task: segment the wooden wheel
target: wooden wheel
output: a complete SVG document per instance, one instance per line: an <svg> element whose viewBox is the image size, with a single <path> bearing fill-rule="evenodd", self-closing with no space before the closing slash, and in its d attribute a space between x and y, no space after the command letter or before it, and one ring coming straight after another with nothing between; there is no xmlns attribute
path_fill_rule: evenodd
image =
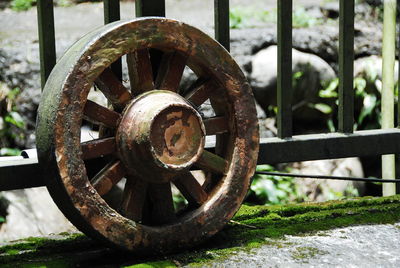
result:
<svg viewBox="0 0 400 268"><path fill-rule="evenodd" d="M123 249L139 252L168 252L195 244L219 231L238 209L248 189L250 179L254 172L258 150L258 127L255 107L251 89L240 69L223 47L202 32L188 25L170 19L149 18L112 23L90 33L72 46L60 60L51 74L45 87L39 109L37 128L37 145L40 164L48 180L48 188L55 202L72 223L87 234ZM102 197L122 180L126 180L120 204L115 210ZM126 55L129 74L129 84L120 81L110 68L111 64ZM80 138L82 123L87 121L102 127L100 137L83 143ZM185 68L190 68L198 77L197 81L187 89L179 90L179 85ZM112 106L107 107L88 99L88 94L94 85L102 92ZM207 118L198 111L203 103L211 103L215 115ZM172 192L181 194L187 202L183 208L174 208ZM207 136L216 136L216 148L212 150L204 147ZM156 65L157 57L161 61Z"/></svg>

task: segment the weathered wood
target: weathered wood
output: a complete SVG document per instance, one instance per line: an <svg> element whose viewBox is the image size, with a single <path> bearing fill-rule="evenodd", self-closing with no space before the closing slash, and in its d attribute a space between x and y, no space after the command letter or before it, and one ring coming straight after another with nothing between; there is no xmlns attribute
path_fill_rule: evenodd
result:
<svg viewBox="0 0 400 268"><path fill-rule="evenodd" d="M150 58L149 49L141 49L143 50L138 50L134 52L127 55L127 62L130 81L131 89L132 93L135 95L154 89L154 81L153 77L152 64Z"/></svg>
<svg viewBox="0 0 400 268"><path fill-rule="evenodd" d="M120 80L113 72L110 68L106 68L100 76L96 79L95 84L105 96L113 105L118 107L122 107L126 105L126 103L130 101L132 97L128 89L124 86Z"/></svg>
<svg viewBox="0 0 400 268"><path fill-rule="evenodd" d="M196 179L192 174L191 172L187 172L179 175L172 181L186 199L191 204L198 206L202 205L207 199L208 195Z"/></svg>
<svg viewBox="0 0 400 268"><path fill-rule="evenodd" d="M93 123L105 126L111 128L117 128L118 125L121 118L120 114L109 109L94 102L90 100L87 100L86 103L84 110L84 119L85 119Z"/></svg>
<svg viewBox="0 0 400 268"><path fill-rule="evenodd" d="M140 221L142 220L144 204L145 204L147 193L148 183L144 181L133 176L128 176L123 195L123 199L121 207L124 215L134 221Z"/></svg>
<svg viewBox="0 0 400 268"><path fill-rule="evenodd" d="M82 155L82 159L84 160L97 158L102 156L111 154L116 151L116 148L115 137L111 137L109 138L97 139L82 143L81 145Z"/></svg>
<svg viewBox="0 0 400 268"><path fill-rule="evenodd" d="M220 174L224 174L228 166L228 162L224 159L221 157L206 150L204 150L203 153L195 165L200 168L209 171L214 172Z"/></svg>
<svg viewBox="0 0 400 268"><path fill-rule="evenodd" d="M110 191L112 187L116 184L123 178L126 173L126 171L121 161L115 161L110 163L101 170L91 181L92 184L94 188L95 188L99 195L104 195Z"/></svg>
<svg viewBox="0 0 400 268"><path fill-rule="evenodd" d="M217 88L215 84L212 80L205 79L203 78L199 78L185 93L185 98L189 100L192 104L196 106L200 106L202 104L209 98L210 98Z"/></svg>
<svg viewBox="0 0 400 268"><path fill-rule="evenodd" d="M160 90L168 90L178 92L180 83L186 63L186 57L182 55L178 52L172 52L170 53L164 53L159 67L155 84L156 88Z"/></svg>
<svg viewBox="0 0 400 268"><path fill-rule="evenodd" d="M154 224L164 224L173 221L176 217L174 208L170 182L166 183L162 183L158 184L159 183L150 184L148 193L152 204L151 217L151 222Z"/></svg>
<svg viewBox="0 0 400 268"><path fill-rule="evenodd" d="M220 117L215 117L204 119L203 121L206 131L206 135L212 135L225 133L229 131L229 127L228 120L227 118L223 116L218 116Z"/></svg>

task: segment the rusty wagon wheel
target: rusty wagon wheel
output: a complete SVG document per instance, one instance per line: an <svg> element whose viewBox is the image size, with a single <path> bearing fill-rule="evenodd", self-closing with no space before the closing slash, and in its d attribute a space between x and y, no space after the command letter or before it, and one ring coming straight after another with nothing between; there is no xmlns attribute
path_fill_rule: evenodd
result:
<svg viewBox="0 0 400 268"><path fill-rule="evenodd" d="M251 89L240 69L224 48L211 38L195 28L175 20L156 18L146 18L112 23L90 33L74 44L57 63L46 84L38 112L37 143L40 164L48 181L48 188L57 205L72 223L85 233L122 249L138 252L168 252L195 244L219 231L238 209L248 189L250 179L254 172L258 151L258 126L255 106ZM123 180L125 184L120 204L115 210L101 197ZM81 143L81 128L85 121L101 126L100 137ZM129 83L119 80L109 66L122 57L127 59ZM184 69L190 68L198 77L197 81L186 89L178 90ZM88 94L95 87L107 98L109 105L102 105L88 98ZM174 207L172 192L183 196L186 206ZM200 108L207 104L212 106L214 114L210 117L203 116ZM215 149L205 148L205 139L214 136L216 141Z"/></svg>

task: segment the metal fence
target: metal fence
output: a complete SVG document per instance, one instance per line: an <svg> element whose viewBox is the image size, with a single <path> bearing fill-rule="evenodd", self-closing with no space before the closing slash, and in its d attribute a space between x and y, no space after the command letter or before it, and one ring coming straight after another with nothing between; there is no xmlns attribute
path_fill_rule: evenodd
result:
<svg viewBox="0 0 400 268"><path fill-rule="evenodd" d="M288 162L388 154L396 154L400 152L400 128L357 131L353 132L354 120L354 100L353 77L354 47L354 1L348 0L339 0L340 7L339 30L339 93L338 101L339 105L338 132L332 133L302 135L292 136L292 18L293 0L277 0L278 21L277 25L278 47L278 77L277 98L278 112L277 116L278 138L262 138L258 163L284 163ZM38 0L38 14L41 72L42 88L56 61L53 4L53 0ZM12 166L0 167L0 183L2 190L6 190L31 187L44 185L39 172L38 164L26 160ZM228 51L230 46L229 7L229 0L214 0L215 37ZM165 16L165 0L135 0L136 16ZM104 0L104 23L106 24L120 19L120 5L119 0ZM121 74L121 62L115 62L112 68L116 74ZM38 174L31 177L27 178L26 174Z"/></svg>

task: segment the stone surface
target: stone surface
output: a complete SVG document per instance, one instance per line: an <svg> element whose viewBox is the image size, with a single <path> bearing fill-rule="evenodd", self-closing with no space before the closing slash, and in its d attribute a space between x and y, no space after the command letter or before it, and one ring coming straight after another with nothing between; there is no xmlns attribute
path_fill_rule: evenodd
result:
<svg viewBox="0 0 400 268"><path fill-rule="evenodd" d="M306 200L319 202L334 199L341 198L344 196L363 196L365 189L365 183L363 182L344 181L340 180L312 179L305 178L303 179L296 179L295 182L300 195L306 196ZM308 161L295 163L290 167L291 173L317 175L327 175L327 174L335 176L352 177L364 177L362 165L359 158L344 158L342 159L321 160L313 161Z"/></svg>
<svg viewBox="0 0 400 268"><path fill-rule="evenodd" d="M293 74L298 74L298 78L295 79L292 100L295 119L307 120L311 121L326 116L317 110L309 107L309 104L320 102L318 94L323 85L336 77L335 71L329 64L319 57L313 54L301 52L293 48L292 55ZM276 106L277 68L277 46L274 45L260 51L253 57L251 62L252 70L250 77L251 84L257 101L265 109L271 105Z"/></svg>
<svg viewBox="0 0 400 268"><path fill-rule="evenodd" d="M8 214L5 222L0 229L0 242L3 242L18 239L30 236L37 236L48 235L52 233L69 232L76 232L77 230L64 216L59 210L48 193L46 187L35 188L2 192L3 196L10 202L8 209Z"/></svg>
<svg viewBox="0 0 400 268"><path fill-rule="evenodd" d="M400 257L398 253L400 250L400 223L393 225L387 225L357 226L320 232L314 235L298 236L287 236L283 239L279 240L266 239L264 245L257 249L252 250L249 252L238 251L236 255L221 263L214 263L207 267L372 267L400 267Z"/></svg>

